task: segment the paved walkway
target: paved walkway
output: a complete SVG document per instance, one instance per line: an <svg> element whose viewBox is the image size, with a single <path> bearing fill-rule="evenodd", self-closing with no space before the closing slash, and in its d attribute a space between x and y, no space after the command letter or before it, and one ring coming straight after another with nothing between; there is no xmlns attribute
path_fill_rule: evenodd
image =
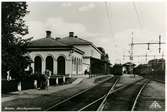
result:
<svg viewBox="0 0 167 112"><path fill-rule="evenodd" d="M143 91L140 98L140 102L141 102L143 103L139 103L138 106L137 111L165 111L165 84L154 81L151 81L146 87Z"/></svg>
<svg viewBox="0 0 167 112"><path fill-rule="evenodd" d="M64 85L55 86L51 86L47 89L46 90L32 89L24 90L20 92L18 91L15 92L11 92L7 94L2 94L1 102L3 103L4 102L13 100L21 98L34 98L39 96L40 95L47 95L63 90L70 88L71 88L82 82L87 83L89 80L89 83L95 80L95 79L99 79L103 77L104 77L104 79L103 79L104 81L105 77L108 77L105 75L101 75L103 76L97 76L89 79L88 77L84 77L78 78L73 83Z"/></svg>

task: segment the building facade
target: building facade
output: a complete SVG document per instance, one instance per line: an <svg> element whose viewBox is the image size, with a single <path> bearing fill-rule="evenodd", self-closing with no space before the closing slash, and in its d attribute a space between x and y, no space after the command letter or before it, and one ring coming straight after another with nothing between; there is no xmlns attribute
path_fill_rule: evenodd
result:
<svg viewBox="0 0 167 112"><path fill-rule="evenodd" d="M96 59L101 60L101 57L102 53L92 42L85 40L81 38L78 38L78 36L76 36L75 37L74 32L69 32L69 36L65 37L61 39L58 40L63 43L68 45L73 46L83 51L84 51L83 57L82 68L82 72L85 73L85 71L89 72L90 74L91 70L91 58L95 58Z"/></svg>
<svg viewBox="0 0 167 112"><path fill-rule="evenodd" d="M28 47L29 52L29 56L30 56L33 62L31 65L31 66L33 69L33 73L44 73L46 69L50 70L52 75L71 75L69 76L77 75L81 75L85 73L85 71L89 72L91 67L91 58L94 58L100 60L101 58L101 51L92 43L86 40L84 40L76 36L75 37L73 32L69 32L69 34L67 37L61 38L53 38L51 37L51 33L50 31L46 31L46 36L47 37L32 41L31 41Z"/></svg>

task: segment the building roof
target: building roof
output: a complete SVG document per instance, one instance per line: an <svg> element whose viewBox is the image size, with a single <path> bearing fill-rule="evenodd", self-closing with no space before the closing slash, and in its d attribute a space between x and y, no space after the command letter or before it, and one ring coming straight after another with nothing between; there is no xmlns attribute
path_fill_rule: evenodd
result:
<svg viewBox="0 0 167 112"><path fill-rule="evenodd" d="M55 48L53 49L58 48L74 48L74 45L90 45L95 49L101 54L103 53L91 42L80 38L79 38L76 36L74 36L74 32L69 32L69 36L62 38L57 38L55 39L51 37L51 31L46 31L46 37L44 38L38 39L30 42L30 45L29 43L28 48L34 48L32 49L36 48L34 49L39 48Z"/></svg>
<svg viewBox="0 0 167 112"><path fill-rule="evenodd" d="M32 41L31 41L28 47L63 47L70 46L68 45L56 40L57 39L51 38L43 38L39 39L36 40Z"/></svg>
<svg viewBox="0 0 167 112"><path fill-rule="evenodd" d="M65 44L72 45L90 45L94 48L101 54L103 53L91 42L83 39L76 36L71 37L69 36L59 39L59 41Z"/></svg>
<svg viewBox="0 0 167 112"><path fill-rule="evenodd" d="M83 53L85 52L79 49L74 47L75 46L69 45L68 45L59 41L55 39L50 37L48 38L45 37L45 38L38 39L30 42L30 44L28 46L28 50L31 51L45 51L60 50L73 50L81 54L85 54Z"/></svg>
<svg viewBox="0 0 167 112"><path fill-rule="evenodd" d="M65 37L58 40L61 41L63 43L70 45L90 45L93 43L86 40L76 37L78 36L71 37L67 36L69 37Z"/></svg>

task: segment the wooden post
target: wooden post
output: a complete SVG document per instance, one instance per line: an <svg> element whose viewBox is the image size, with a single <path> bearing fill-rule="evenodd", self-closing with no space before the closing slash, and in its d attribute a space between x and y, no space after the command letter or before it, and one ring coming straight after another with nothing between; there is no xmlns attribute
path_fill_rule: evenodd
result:
<svg viewBox="0 0 167 112"><path fill-rule="evenodd" d="M47 81L47 87L51 86L50 85L50 78L48 78Z"/></svg>
<svg viewBox="0 0 167 112"><path fill-rule="evenodd" d="M58 77L56 77L56 84L59 84Z"/></svg>
<svg viewBox="0 0 167 112"><path fill-rule="evenodd" d="M63 83L65 83L65 76L63 76Z"/></svg>
<svg viewBox="0 0 167 112"><path fill-rule="evenodd" d="M36 90L37 86L37 80L34 80L34 87Z"/></svg>
<svg viewBox="0 0 167 112"><path fill-rule="evenodd" d="M22 90L21 85L21 81L19 81L17 88L19 92L20 95L21 92L21 88Z"/></svg>

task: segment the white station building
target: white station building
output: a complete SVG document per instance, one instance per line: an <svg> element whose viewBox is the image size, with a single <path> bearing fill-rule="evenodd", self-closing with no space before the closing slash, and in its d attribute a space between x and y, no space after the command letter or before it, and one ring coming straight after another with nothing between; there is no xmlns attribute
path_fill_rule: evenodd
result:
<svg viewBox="0 0 167 112"><path fill-rule="evenodd" d="M46 31L46 37L36 40L30 42L30 44L28 48L29 50L29 54L33 62L31 65L31 66L33 69L33 73L44 73L46 69L50 70L52 75L67 75L71 76L82 75L86 72L85 71L89 72L90 70L91 62L91 58L99 60L101 59L101 55L102 53L93 43L86 40L80 38L76 36L74 36L74 32L69 32L69 34L67 37L61 38L52 38L51 33L51 31Z"/></svg>

